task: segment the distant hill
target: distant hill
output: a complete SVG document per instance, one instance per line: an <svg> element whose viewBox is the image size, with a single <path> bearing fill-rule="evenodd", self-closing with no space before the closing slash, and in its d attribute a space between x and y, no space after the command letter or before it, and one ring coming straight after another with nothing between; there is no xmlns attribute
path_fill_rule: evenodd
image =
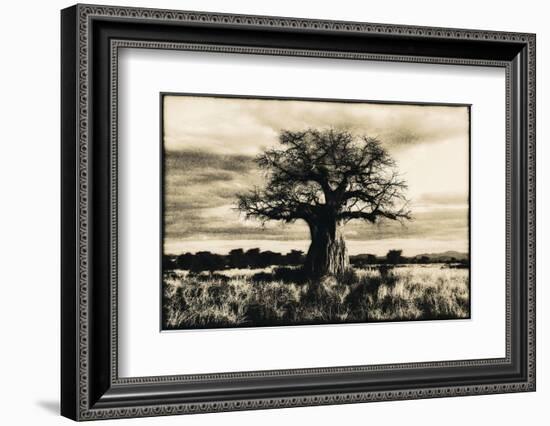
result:
<svg viewBox="0 0 550 426"><path fill-rule="evenodd" d="M447 251L440 253L426 253L417 255L412 258L414 259L418 259L426 257L432 261L441 262L448 262L454 260L460 261L464 261L468 260L469 254L455 251Z"/></svg>

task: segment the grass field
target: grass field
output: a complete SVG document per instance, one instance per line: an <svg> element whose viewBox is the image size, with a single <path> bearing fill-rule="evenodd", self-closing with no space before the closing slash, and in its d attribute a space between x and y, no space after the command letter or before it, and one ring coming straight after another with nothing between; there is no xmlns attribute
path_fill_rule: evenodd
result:
<svg viewBox="0 0 550 426"><path fill-rule="evenodd" d="M329 277L316 282L303 279L299 269L275 267L263 269L235 269L211 272L193 273L183 270L168 271L164 273L163 304L163 329L173 329L287 325L441 319L469 318L469 269L452 268L444 264L426 265L406 265L389 268L376 266L368 269L351 269L340 278Z"/></svg>

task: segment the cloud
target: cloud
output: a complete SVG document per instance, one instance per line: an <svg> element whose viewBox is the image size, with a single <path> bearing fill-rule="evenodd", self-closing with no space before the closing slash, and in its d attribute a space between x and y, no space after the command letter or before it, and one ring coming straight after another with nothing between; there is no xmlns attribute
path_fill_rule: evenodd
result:
<svg viewBox="0 0 550 426"><path fill-rule="evenodd" d="M277 143L278 135L282 129L299 130L310 128L347 128L359 133L379 138L387 147L396 149L413 143L429 143L456 137L467 138L469 131L469 109L465 106L445 106L317 101L249 99L237 98L184 96L165 96L164 101L164 130L165 146L169 149L180 149L195 145L203 150L214 150L218 152L253 154Z"/></svg>
<svg viewBox="0 0 550 426"><path fill-rule="evenodd" d="M440 193L435 192L431 193L425 193L420 195L416 200L417 204L428 205L440 206L455 205L460 205L466 201L463 193L456 193L450 192Z"/></svg>

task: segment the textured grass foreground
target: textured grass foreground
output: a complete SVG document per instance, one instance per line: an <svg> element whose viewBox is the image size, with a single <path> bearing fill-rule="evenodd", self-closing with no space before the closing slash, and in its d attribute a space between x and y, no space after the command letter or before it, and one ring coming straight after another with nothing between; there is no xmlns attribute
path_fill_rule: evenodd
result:
<svg viewBox="0 0 550 426"><path fill-rule="evenodd" d="M458 319L469 318L469 273L467 269L455 269L438 265L412 265L392 268L354 269L337 278L329 277L317 282L302 279L300 271L296 269L280 268L227 270L211 273L194 274L181 270L164 272L163 305L163 329L210 328L363 322L441 319Z"/></svg>

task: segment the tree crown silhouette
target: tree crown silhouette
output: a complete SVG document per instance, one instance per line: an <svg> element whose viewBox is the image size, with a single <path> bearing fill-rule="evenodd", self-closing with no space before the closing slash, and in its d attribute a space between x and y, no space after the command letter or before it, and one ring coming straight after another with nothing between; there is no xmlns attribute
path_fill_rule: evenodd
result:
<svg viewBox="0 0 550 426"><path fill-rule="evenodd" d="M358 137L347 131L339 131L332 129L324 131L310 129L301 132L283 131L279 139L283 149L273 148L258 156L256 160L259 167L266 172L267 181L264 188L255 187L253 191L238 196L238 208L248 216L264 220L279 220L290 222L300 219L307 221L326 210L330 210L338 222L346 222L353 219L362 219L374 223L381 218L397 220L411 218L404 191L407 187L405 181L401 179L395 169L395 162L377 139L364 136Z"/></svg>
<svg viewBox="0 0 550 426"><path fill-rule="evenodd" d="M347 253L341 253L345 246L337 232L339 226L355 219L376 223L379 219L400 220L411 219L405 192L407 185L397 172L395 162L378 139L361 135L356 135L349 131L332 129L324 130L309 129L304 131L282 131L279 138L280 147L268 149L256 158L257 164L265 172L266 182L265 187L256 187L247 193L239 194L237 207L249 218L256 218L262 221L277 220L289 223L302 219L309 225L312 241L307 260L312 264L311 268L319 274L338 271L346 266ZM333 245L340 238L339 248Z"/></svg>

